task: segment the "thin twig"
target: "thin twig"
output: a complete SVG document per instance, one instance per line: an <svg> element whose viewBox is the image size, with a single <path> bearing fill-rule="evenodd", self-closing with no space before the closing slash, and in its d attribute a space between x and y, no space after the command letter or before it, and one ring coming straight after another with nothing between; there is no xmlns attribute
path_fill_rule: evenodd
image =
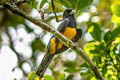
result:
<svg viewBox="0 0 120 80"><path fill-rule="evenodd" d="M55 11L54 1L52 0L51 0L52 8L54 14L56 19L56 22L59 22L58 18Z"/></svg>

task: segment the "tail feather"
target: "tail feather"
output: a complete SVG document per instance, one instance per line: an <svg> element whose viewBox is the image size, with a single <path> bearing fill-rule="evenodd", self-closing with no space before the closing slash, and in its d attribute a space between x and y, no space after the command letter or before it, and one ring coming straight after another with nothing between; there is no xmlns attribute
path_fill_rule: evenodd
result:
<svg viewBox="0 0 120 80"><path fill-rule="evenodd" d="M39 67L38 68L37 72L35 73L41 78L42 78L46 70L52 59L54 55L52 55L48 53L46 53L43 59L42 60L42 61Z"/></svg>

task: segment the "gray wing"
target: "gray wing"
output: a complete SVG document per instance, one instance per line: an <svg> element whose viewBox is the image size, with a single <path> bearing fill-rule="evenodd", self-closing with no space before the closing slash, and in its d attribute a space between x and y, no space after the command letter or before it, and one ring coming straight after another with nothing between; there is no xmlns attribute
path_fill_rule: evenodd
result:
<svg viewBox="0 0 120 80"><path fill-rule="evenodd" d="M67 27L69 23L69 19L67 18L63 20L59 25L57 29L60 33L63 33L64 32L66 27ZM56 52L57 54L60 53L64 51L63 49L65 49L66 50L68 48L64 48L60 50L58 50ZM59 41L56 37L56 47L58 45ZM57 49L57 47L55 48Z"/></svg>
<svg viewBox="0 0 120 80"><path fill-rule="evenodd" d="M57 29L60 33L64 32L65 28L67 27L69 23L69 19L67 18L63 20L62 23L61 22Z"/></svg>

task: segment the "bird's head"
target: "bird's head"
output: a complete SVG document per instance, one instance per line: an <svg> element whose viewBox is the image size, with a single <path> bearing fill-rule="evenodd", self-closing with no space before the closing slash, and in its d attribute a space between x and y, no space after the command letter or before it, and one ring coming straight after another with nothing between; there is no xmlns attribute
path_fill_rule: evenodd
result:
<svg viewBox="0 0 120 80"><path fill-rule="evenodd" d="M75 10L71 9L72 8L68 8L64 11L63 15L63 19L68 18L74 16Z"/></svg>

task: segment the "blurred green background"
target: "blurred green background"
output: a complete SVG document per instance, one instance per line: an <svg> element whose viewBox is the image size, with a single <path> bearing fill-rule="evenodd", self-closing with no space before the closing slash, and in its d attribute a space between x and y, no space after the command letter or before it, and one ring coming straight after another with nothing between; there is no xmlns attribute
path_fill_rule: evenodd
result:
<svg viewBox="0 0 120 80"><path fill-rule="evenodd" d="M77 11L76 12L75 17L76 17L77 27L82 29L83 32L82 37L77 43L78 46L84 49L87 54L89 55L96 65L101 73L106 79L107 80L120 80L120 25L120 0L54 0L55 9L58 19L61 19L63 11L67 8L72 8ZM25 80L26 78L29 80L33 80L34 73L30 73L33 71L37 71L36 70L42 59L44 55L46 49L46 45L47 45L50 38L51 34L42 30L39 26L35 25L22 17L12 13L11 11L0 6L0 66L0 80L14 80L12 79L21 80ZM46 72L44 76L45 80L97 80L85 61L76 53L73 50L69 49L61 54L56 56L53 60ZM56 21L56 20L51 4L51 0L26 0L27 2L17 5L18 7L29 15L37 19L40 19L46 23L50 25L56 29L60 22Z"/></svg>

